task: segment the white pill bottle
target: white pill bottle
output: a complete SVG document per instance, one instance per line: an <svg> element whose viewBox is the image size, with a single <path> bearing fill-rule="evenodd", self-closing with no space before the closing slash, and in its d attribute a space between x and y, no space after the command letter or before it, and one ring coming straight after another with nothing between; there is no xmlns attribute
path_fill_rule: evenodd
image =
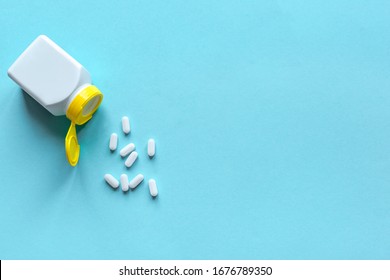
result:
<svg viewBox="0 0 390 280"><path fill-rule="evenodd" d="M97 110L103 98L102 94L97 87L91 84L91 77L87 70L78 62L45 35L41 35L36 38L8 69L8 75L13 80L27 93L51 113L56 116L65 115L70 119L71 124L65 139L65 145L66 155L70 165L75 166L78 162L80 151L80 147L78 143L76 131L76 125L82 125L92 118L93 113Z"/></svg>

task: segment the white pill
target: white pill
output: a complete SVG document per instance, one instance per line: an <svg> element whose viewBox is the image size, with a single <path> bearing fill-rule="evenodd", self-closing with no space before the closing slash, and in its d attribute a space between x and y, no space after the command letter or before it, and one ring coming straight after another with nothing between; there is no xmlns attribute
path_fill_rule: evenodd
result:
<svg viewBox="0 0 390 280"><path fill-rule="evenodd" d="M127 116L123 116L125 117L122 117L122 129L125 134L131 133L130 132L130 125L129 118Z"/></svg>
<svg viewBox="0 0 390 280"><path fill-rule="evenodd" d="M119 181L116 179L110 174L105 174L104 177L105 180L112 188L117 189L119 186Z"/></svg>
<svg viewBox="0 0 390 280"><path fill-rule="evenodd" d="M149 189L151 196L156 197L158 195L158 191L157 187L156 182L154 179L150 179L149 182Z"/></svg>
<svg viewBox="0 0 390 280"><path fill-rule="evenodd" d="M127 168L131 167L137 158L138 157L138 153L135 151L133 151L126 160L125 163L126 167L129 167Z"/></svg>
<svg viewBox="0 0 390 280"><path fill-rule="evenodd" d="M118 135L116 133L112 133L110 137L109 147L111 151L115 151L117 147L118 139Z"/></svg>
<svg viewBox="0 0 390 280"><path fill-rule="evenodd" d="M136 188L139 184L143 181L144 177L142 174L139 174L136 176L130 181L129 186L132 189Z"/></svg>
<svg viewBox="0 0 390 280"><path fill-rule="evenodd" d="M120 155L123 157L127 156L129 154L133 151L134 151L135 147L136 146L132 143L130 143L120 150Z"/></svg>
<svg viewBox="0 0 390 280"><path fill-rule="evenodd" d="M122 187L122 191L127 192L129 190L129 186L128 177L126 174L122 174L120 177L121 187Z"/></svg>
<svg viewBox="0 0 390 280"><path fill-rule="evenodd" d="M149 157L153 157L155 154L155 140L153 139L149 139L148 142L148 155Z"/></svg>

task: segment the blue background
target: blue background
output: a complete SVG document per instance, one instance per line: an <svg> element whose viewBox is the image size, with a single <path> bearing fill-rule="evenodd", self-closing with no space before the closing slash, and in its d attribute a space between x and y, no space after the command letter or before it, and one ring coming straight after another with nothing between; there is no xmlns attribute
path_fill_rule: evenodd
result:
<svg viewBox="0 0 390 280"><path fill-rule="evenodd" d="M119 1L2 1L0 5L0 132L0 192L0 259L390 259L390 1ZM6 74L7 68L39 34L46 34L88 69L95 83L105 95L101 108L87 125L78 128L81 156L77 168L70 167L66 161L63 144L69 121L64 117L54 117L22 91ZM124 194L107 186L102 178L107 172L119 177L124 171L131 177L142 171L146 179L156 178L160 193L156 200L151 199L145 182L134 191ZM119 147L134 141L140 156L135 165L127 171L120 156L109 152L108 142L111 132L119 133ZM156 158L147 159L146 148L148 137L154 137L157 144ZM132 124L132 133L125 137L121 131L120 118L128 114Z"/></svg>

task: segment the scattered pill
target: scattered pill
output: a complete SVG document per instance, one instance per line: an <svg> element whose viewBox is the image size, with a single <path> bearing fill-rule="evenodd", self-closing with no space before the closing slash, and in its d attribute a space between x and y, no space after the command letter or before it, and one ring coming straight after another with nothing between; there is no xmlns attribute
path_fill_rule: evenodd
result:
<svg viewBox="0 0 390 280"><path fill-rule="evenodd" d="M153 139L149 139L148 142L148 155L149 157L153 157L155 154L155 140Z"/></svg>
<svg viewBox="0 0 390 280"><path fill-rule="evenodd" d="M150 179L149 182L149 189L151 196L156 197L158 195L158 191L157 187L156 182L154 179Z"/></svg>
<svg viewBox="0 0 390 280"><path fill-rule="evenodd" d="M115 151L117 147L118 139L118 135L116 133L112 133L110 137L109 147L111 151Z"/></svg>
<svg viewBox="0 0 390 280"><path fill-rule="evenodd" d="M127 168L131 167L137 158L138 157L138 153L136 151L132 151L134 152L131 152L129 156L126 160L125 163L126 167L129 167Z"/></svg>
<svg viewBox="0 0 390 280"><path fill-rule="evenodd" d="M129 181L128 175L122 173L119 181L114 177L110 174L105 174L104 178L108 185L110 185L113 189L117 189L121 184L122 192L128 192L129 188L134 189L143 182L144 178L144 174L139 174L137 175ZM138 158L138 154L135 150L135 143L129 143L119 151L121 157L125 157L128 156L125 162L125 167L130 168ZM150 138L148 141L147 150L148 155L151 159L155 156L156 144L154 139ZM118 147L118 136L115 132L110 135L109 147L111 151L115 151ZM158 195L158 190L156 182L153 178L148 181L150 195L154 198ZM122 116L122 129L125 134L129 134L131 130L129 118L126 116Z"/></svg>
<svg viewBox="0 0 390 280"><path fill-rule="evenodd" d="M110 174L105 174L104 177L105 180L112 188L117 189L119 186L119 181Z"/></svg>
<svg viewBox="0 0 390 280"><path fill-rule="evenodd" d="M139 174L136 176L130 181L129 186L132 189L134 189L143 181L144 177L142 174Z"/></svg>
<svg viewBox="0 0 390 280"><path fill-rule="evenodd" d="M123 116L125 117L122 117L122 129L125 134L131 133L130 132L130 125L129 118L127 116Z"/></svg>
<svg viewBox="0 0 390 280"><path fill-rule="evenodd" d="M122 174L120 177L121 187L122 187L122 191L127 192L129 190L129 186L128 177L126 174Z"/></svg>
<svg viewBox="0 0 390 280"><path fill-rule="evenodd" d="M134 151L135 147L136 146L132 143L130 143L120 150L120 155L123 157L127 156L129 154Z"/></svg>

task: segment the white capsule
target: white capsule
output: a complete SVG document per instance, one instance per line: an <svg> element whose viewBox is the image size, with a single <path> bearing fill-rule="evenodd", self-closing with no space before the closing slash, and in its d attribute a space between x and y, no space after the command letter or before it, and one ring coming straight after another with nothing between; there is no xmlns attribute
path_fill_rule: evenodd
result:
<svg viewBox="0 0 390 280"><path fill-rule="evenodd" d="M120 150L120 155L123 157L127 156L129 154L133 151L134 151L135 147L136 146L132 143L130 143Z"/></svg>
<svg viewBox="0 0 390 280"><path fill-rule="evenodd" d="M129 190L129 186L128 177L126 174L122 174L120 177L121 187L122 187L122 191L127 192Z"/></svg>
<svg viewBox="0 0 390 280"><path fill-rule="evenodd" d="M149 139L148 142L148 155L149 157L153 157L155 154L155 140L153 139Z"/></svg>
<svg viewBox="0 0 390 280"><path fill-rule="evenodd" d="M118 135L116 133L112 133L110 137L109 147L111 151L115 151L117 147L118 139Z"/></svg>
<svg viewBox="0 0 390 280"><path fill-rule="evenodd" d="M149 182L149 189L151 196L156 197L158 195L158 191L157 187L156 182L154 179L150 179Z"/></svg>
<svg viewBox="0 0 390 280"><path fill-rule="evenodd" d="M131 167L137 158L138 157L138 153L135 151L133 151L126 160L125 163L126 167L129 167L127 168Z"/></svg>
<svg viewBox="0 0 390 280"><path fill-rule="evenodd" d="M105 174L104 177L105 180L112 188L117 189L119 186L119 181L116 179L110 174Z"/></svg>
<svg viewBox="0 0 390 280"><path fill-rule="evenodd" d="M125 134L131 133L130 132L130 125L129 118L127 116L123 116L125 117L122 117L122 129Z"/></svg>
<svg viewBox="0 0 390 280"><path fill-rule="evenodd" d="M129 186L132 189L136 188L139 184L143 181L144 177L142 174L139 174L136 176L130 181Z"/></svg>

